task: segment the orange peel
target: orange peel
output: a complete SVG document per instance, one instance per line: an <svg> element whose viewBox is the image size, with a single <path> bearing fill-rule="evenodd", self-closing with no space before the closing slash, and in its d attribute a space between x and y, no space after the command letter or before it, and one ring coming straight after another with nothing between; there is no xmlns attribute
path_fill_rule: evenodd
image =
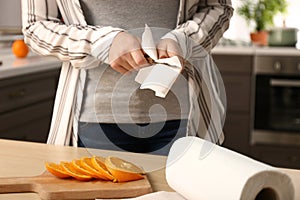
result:
<svg viewBox="0 0 300 200"><path fill-rule="evenodd" d="M92 179L92 176L87 175L82 173L77 170L76 169L70 162L61 162L60 164L61 166L66 172L67 173L74 178L81 181L87 181Z"/></svg>
<svg viewBox="0 0 300 200"><path fill-rule="evenodd" d="M67 178L71 177L60 165L52 162L45 162L45 166L48 171L53 175L59 178Z"/></svg>
<svg viewBox="0 0 300 200"><path fill-rule="evenodd" d="M116 157L107 157L105 160L105 164L109 172L115 177L117 182L125 182L143 179L144 177L141 175L145 173L142 169L130 162Z"/></svg>

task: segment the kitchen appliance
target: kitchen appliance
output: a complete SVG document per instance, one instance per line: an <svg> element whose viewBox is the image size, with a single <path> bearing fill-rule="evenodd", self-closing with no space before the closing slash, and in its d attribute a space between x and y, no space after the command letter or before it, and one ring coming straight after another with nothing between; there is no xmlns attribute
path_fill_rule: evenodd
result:
<svg viewBox="0 0 300 200"><path fill-rule="evenodd" d="M251 139L251 143L254 145L258 144L277 145L300 146L300 56L273 56L263 55L255 57L255 65L254 69L255 75L255 92L254 115L254 128Z"/></svg>
<svg viewBox="0 0 300 200"><path fill-rule="evenodd" d="M282 27L284 28L275 28L269 31L268 36L268 45L271 46L279 46L294 47L296 46L297 40L298 29L296 28L286 28Z"/></svg>

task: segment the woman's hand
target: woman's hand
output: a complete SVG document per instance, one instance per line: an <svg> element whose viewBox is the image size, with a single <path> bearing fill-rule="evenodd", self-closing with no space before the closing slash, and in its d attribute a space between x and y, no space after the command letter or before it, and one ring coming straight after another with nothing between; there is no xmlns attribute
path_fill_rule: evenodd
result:
<svg viewBox="0 0 300 200"><path fill-rule="evenodd" d="M158 58L160 59L163 58L167 58L175 56L182 57L182 52L180 47L178 43L172 39L167 38L165 39L161 39L157 45Z"/></svg>
<svg viewBox="0 0 300 200"><path fill-rule="evenodd" d="M158 58L160 59L163 58L167 58L171 57L176 56L178 57L183 67L184 65L183 56L182 51L178 43L172 39L166 38L165 39L161 39L157 45Z"/></svg>
<svg viewBox="0 0 300 200"><path fill-rule="evenodd" d="M124 74L133 70L137 70L144 66L146 66L149 64L145 57L141 47L141 44L138 38L130 34L125 32L120 32L122 33L117 34L112 43L111 47L109 51L109 62L112 68L117 71L123 74Z"/></svg>

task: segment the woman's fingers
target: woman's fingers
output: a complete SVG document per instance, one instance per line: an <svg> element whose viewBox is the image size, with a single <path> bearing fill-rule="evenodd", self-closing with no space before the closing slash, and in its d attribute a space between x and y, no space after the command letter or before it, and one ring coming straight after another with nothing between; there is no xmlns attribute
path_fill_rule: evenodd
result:
<svg viewBox="0 0 300 200"><path fill-rule="evenodd" d="M136 68L136 69L140 68L149 64L144 55L143 51L140 49L132 52L131 53L131 57L132 55L133 62Z"/></svg>
<svg viewBox="0 0 300 200"><path fill-rule="evenodd" d="M171 57L176 56L178 57L180 61L182 66L184 66L184 61L182 51L178 43L171 39L163 39L158 43L157 48L158 55L160 59L163 58L167 58Z"/></svg>
<svg viewBox="0 0 300 200"><path fill-rule="evenodd" d="M139 39L129 33L123 32L117 35L114 39L111 46L109 53L109 57L110 63L113 69L119 69L121 65L122 68L124 68L120 71L124 71L123 69L127 70L126 72L134 70L138 70L140 68L148 64L148 63L144 56Z"/></svg>
<svg viewBox="0 0 300 200"><path fill-rule="evenodd" d="M164 58L176 56L182 57L182 53L181 48L180 48L178 43L171 39L163 39L158 43L157 48L159 58Z"/></svg>
<svg viewBox="0 0 300 200"><path fill-rule="evenodd" d="M120 66L128 72L133 70L137 70L143 67L143 66L147 66L149 64L147 60L145 58L142 52L143 51L134 51L129 53L128 53L121 56L110 64L113 69L116 69L120 67Z"/></svg>
<svg viewBox="0 0 300 200"><path fill-rule="evenodd" d="M159 59L171 57L168 55L168 53L166 49L157 49L158 54L159 58L158 56Z"/></svg>
<svg viewBox="0 0 300 200"><path fill-rule="evenodd" d="M130 34L125 32L120 32L114 39L111 46L109 53L109 58L112 68L119 72L124 74L133 70L138 70L143 67L149 65L148 61L145 57L142 49L140 40L136 37ZM181 49L178 43L171 39L166 38L159 41L157 48L156 46L159 59L164 58L172 57L177 55L183 65L182 53Z"/></svg>
<svg viewBox="0 0 300 200"><path fill-rule="evenodd" d="M114 70L120 72L118 73L124 74L128 72L128 70L123 67L123 66L116 63L112 63L111 66Z"/></svg>

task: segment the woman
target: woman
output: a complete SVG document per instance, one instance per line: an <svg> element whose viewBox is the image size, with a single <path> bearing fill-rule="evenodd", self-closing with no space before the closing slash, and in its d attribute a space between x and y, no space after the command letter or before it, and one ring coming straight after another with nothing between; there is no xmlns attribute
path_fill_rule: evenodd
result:
<svg viewBox="0 0 300 200"><path fill-rule="evenodd" d="M227 28L233 11L230 0L156 0L142 3L136 0L123 1L117 0L26 0L22 2L23 18L23 31L26 43L36 52L43 55L55 56L64 62L61 73L48 143L65 145L84 146L90 147L127 150L137 152L154 152L160 154L167 154L171 141L186 134L196 134L199 130L192 130L189 118L192 109L189 104L182 104L176 100L189 102L189 85L183 78L190 80L189 74L183 72L182 80L176 80L174 91L180 91L175 94L169 93L165 100L155 97L151 91L143 90L137 90L137 86L134 81L134 73L129 73L149 65L141 46L141 40L129 31L142 27L146 23L150 26L163 28L171 31L171 37L166 36L160 40L157 46L157 51L159 58L178 56L186 56L180 52L187 52L176 38L181 35L187 39L191 39L197 44L209 52L214 46ZM148 111L158 104L163 106L165 110L158 112L154 109L153 116ZM222 142L222 138L216 137L209 137L212 142ZM153 129L154 137L142 134ZM124 116L122 109L124 105L129 111ZM175 109L178 105L182 107L179 111Z"/></svg>

